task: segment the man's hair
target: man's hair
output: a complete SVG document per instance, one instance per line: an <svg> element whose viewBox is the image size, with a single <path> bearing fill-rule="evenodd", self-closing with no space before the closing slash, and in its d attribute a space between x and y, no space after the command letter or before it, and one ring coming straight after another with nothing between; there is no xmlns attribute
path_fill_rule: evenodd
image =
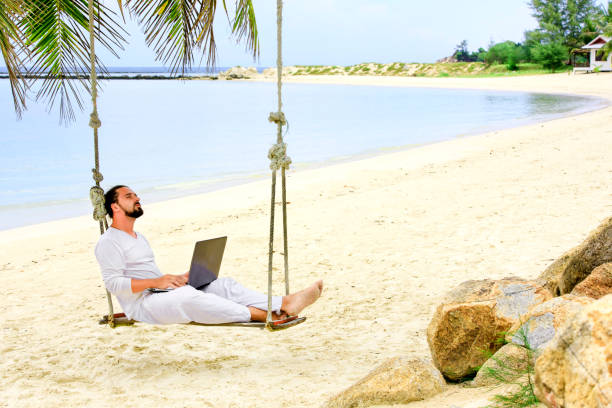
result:
<svg viewBox="0 0 612 408"><path fill-rule="evenodd" d="M105 209L110 218L113 218L113 211L111 207L112 202L113 203L117 203L118 196L117 191L119 189L128 186L122 185L116 185L107 191L104 196L105 200Z"/></svg>

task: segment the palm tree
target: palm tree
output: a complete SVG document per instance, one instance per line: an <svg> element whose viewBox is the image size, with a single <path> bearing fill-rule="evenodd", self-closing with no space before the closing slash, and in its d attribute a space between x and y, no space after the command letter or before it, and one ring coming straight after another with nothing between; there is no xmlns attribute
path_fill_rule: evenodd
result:
<svg viewBox="0 0 612 408"><path fill-rule="evenodd" d="M603 34L610 39L604 48L607 56L612 52L612 1L608 1L607 10L605 6L601 6L603 18Z"/></svg>
<svg viewBox="0 0 612 408"><path fill-rule="evenodd" d="M605 45L603 49L604 49L605 57L606 57L612 53L612 23L609 23L604 29L604 36L605 36L610 39L609 40Z"/></svg>
<svg viewBox="0 0 612 408"><path fill-rule="evenodd" d="M20 71L23 63L20 57L21 52L24 48L24 37L16 22L16 16L20 15L22 4L20 0L0 0L0 48L9 76L16 114L20 117L25 104L27 85Z"/></svg>
<svg viewBox="0 0 612 408"><path fill-rule="evenodd" d="M26 95L30 88L28 80L41 81L35 97L45 101L49 109L59 100L61 121L74 120L74 103L83 108L82 90L90 92L89 77L89 21L87 0L0 0L0 47L8 72L16 112L19 117L26 104ZM125 43L125 32L121 23L125 21L123 13L127 11L143 28L147 45L153 47L157 59L170 67L173 74L183 73L192 66L197 55L206 56L206 64L211 67L215 64L216 50L213 26L218 0L117 0L121 16L113 12L98 0L94 0L94 32L96 46L100 45L116 56ZM247 48L256 57L259 53L257 28L252 0L235 0L234 14L232 19L225 0L221 0L223 9L232 27L232 32L238 41L245 40ZM97 70L104 73L106 69L103 61L96 59Z"/></svg>

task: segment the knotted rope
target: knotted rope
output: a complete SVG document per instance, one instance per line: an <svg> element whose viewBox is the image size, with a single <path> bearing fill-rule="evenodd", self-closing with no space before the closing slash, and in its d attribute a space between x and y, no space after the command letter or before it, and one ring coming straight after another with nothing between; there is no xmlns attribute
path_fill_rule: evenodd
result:
<svg viewBox="0 0 612 408"><path fill-rule="evenodd" d="M289 169L290 165L292 161L290 157L286 155L287 143L277 143L271 147L268 153L268 158L271 160L270 167L274 172L280 169Z"/></svg>
<svg viewBox="0 0 612 408"><path fill-rule="evenodd" d="M279 124L283 126L287 124L286 118L283 112L271 112L268 117L268 121L274 123Z"/></svg>
<svg viewBox="0 0 612 408"><path fill-rule="evenodd" d="M271 161L270 167L272 171L272 180L271 203L269 245L268 270L268 308L266 320L266 326L270 329L272 320L272 289L273 249L275 216L276 171L281 169L282 183L283 230L284 254L285 290L286 294L290 293L289 284L287 222L286 193L286 179L285 172L291 164L291 160L286 154L287 145L283 142L282 129L287 123L286 117L282 111L282 72L283 68L282 61L282 0L277 0L277 100L278 104L277 108L277 112L270 113L268 120L277 125L277 143L270 148L268 157Z"/></svg>
<svg viewBox="0 0 612 408"><path fill-rule="evenodd" d="M90 81L92 102L93 108L90 117L89 126L93 129L95 166L92 170L95 185L90 190L90 199L94 208L93 213L93 218L99 222L100 230L102 235L108 227L104 205L104 192L100 185L103 177L99 170L98 130L101 126L101 122L98 116L97 105L97 75L95 63L96 62L94 28L94 7L93 0L88 0L88 7L89 19L88 23L90 47ZM106 290L107 301L109 308L108 323L111 327L115 327L113 305L110 293Z"/></svg>
<svg viewBox="0 0 612 408"><path fill-rule="evenodd" d="M93 218L98 221L102 222L106 220L106 212L104 204L104 193L103 189L97 186L93 186L90 190L90 199L93 206L94 207Z"/></svg>
<svg viewBox="0 0 612 408"><path fill-rule="evenodd" d="M90 115L90 117L89 126L93 128L93 129L97 129L101 127L101 125L102 125L97 112L92 112Z"/></svg>

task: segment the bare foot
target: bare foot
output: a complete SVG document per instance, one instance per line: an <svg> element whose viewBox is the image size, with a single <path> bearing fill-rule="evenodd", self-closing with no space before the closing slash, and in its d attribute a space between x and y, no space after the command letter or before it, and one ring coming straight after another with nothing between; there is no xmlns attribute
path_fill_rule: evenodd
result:
<svg viewBox="0 0 612 408"><path fill-rule="evenodd" d="M284 320L288 318L288 316L286 313L282 313L282 312L279 314L273 312L272 315L272 319L276 321L277 320Z"/></svg>
<svg viewBox="0 0 612 408"><path fill-rule="evenodd" d="M288 295L283 298L283 306L282 310L286 312L289 315L298 315L303 309L312 304L320 297L323 289L323 284L322 280L317 281L307 288L301 291Z"/></svg>

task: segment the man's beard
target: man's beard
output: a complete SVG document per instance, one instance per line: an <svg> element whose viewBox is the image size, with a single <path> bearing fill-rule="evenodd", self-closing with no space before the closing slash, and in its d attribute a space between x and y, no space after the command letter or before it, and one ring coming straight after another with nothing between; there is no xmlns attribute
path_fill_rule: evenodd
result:
<svg viewBox="0 0 612 408"><path fill-rule="evenodd" d="M131 212L126 212L126 216L133 218L138 218L144 214L142 207L138 207L140 208L136 208Z"/></svg>
<svg viewBox="0 0 612 408"><path fill-rule="evenodd" d="M135 204L134 207L132 211L128 211L128 210L122 207L122 208L124 211L126 216L132 218L136 219L143 215L144 212L143 211L142 206L139 206L137 209Z"/></svg>

